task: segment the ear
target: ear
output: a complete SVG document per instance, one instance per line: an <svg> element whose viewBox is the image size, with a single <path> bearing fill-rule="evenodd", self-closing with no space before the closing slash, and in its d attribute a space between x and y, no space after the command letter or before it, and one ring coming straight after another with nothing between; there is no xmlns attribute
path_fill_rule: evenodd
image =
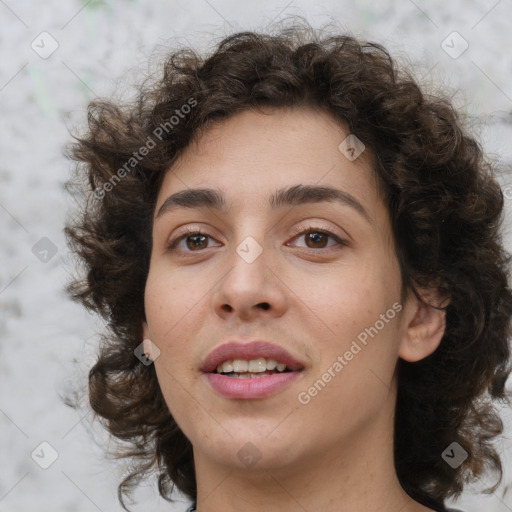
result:
<svg viewBox="0 0 512 512"><path fill-rule="evenodd" d="M442 300L437 291L429 290L418 290L419 294L424 300L421 300L412 292L407 300L403 318L405 329L399 349L399 356L403 359L410 362L416 362L432 354L438 347L442 339L445 332L446 322L445 324L446 314L444 309L438 309L441 305L446 306L449 300Z"/></svg>

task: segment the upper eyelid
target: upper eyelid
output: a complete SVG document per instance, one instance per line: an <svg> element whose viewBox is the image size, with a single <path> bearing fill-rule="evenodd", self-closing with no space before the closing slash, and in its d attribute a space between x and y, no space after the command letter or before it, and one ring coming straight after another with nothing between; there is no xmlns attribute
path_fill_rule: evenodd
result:
<svg viewBox="0 0 512 512"><path fill-rule="evenodd" d="M332 221L320 217L315 219L305 219L297 221L293 220L295 227L290 228L294 235L299 233L307 229L316 229L320 231L327 231L340 238L350 238L345 229L338 228L341 233L337 234L336 229L328 226L321 226L320 223L325 222L330 222L332 225ZM174 236L181 236L191 232L202 231L210 236L215 237L211 233L219 230L216 228L211 226L209 223L207 227L201 226L202 222L188 222L178 226L171 231L182 231L179 235ZM300 228L295 225L300 224Z"/></svg>
<svg viewBox="0 0 512 512"><path fill-rule="evenodd" d="M296 228L292 228L293 236L296 236L308 231L309 230L316 230L326 232L343 239L346 235L342 235L338 234L331 228L327 227L323 227L319 225L308 224ZM210 228L195 227L191 227L187 225L182 232L174 236L173 240L187 235L200 233L214 238L216 237L210 233Z"/></svg>

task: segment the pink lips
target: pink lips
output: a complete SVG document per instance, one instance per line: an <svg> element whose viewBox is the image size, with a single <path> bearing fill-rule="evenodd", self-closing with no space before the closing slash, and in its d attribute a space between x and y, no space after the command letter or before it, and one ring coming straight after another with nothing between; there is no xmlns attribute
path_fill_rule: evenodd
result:
<svg viewBox="0 0 512 512"><path fill-rule="evenodd" d="M277 392L303 374L299 371L305 366L284 349L276 345L260 340L248 343L232 342L221 345L212 351L206 358L201 368L210 385L220 394L228 398L241 399L252 399L265 398ZM239 359L246 360L257 359L259 358L272 359L280 363L286 364L287 368L293 371L258 377L240 379L219 374L213 373L219 364L229 360Z"/></svg>

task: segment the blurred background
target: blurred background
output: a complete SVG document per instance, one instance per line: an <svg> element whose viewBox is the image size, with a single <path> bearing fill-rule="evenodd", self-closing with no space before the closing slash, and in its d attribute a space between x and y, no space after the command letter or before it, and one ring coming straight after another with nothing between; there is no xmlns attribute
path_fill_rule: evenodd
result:
<svg viewBox="0 0 512 512"><path fill-rule="evenodd" d="M76 410L65 405L66 397L86 388L86 375L95 358L102 323L69 300L63 289L75 271L63 234L63 226L76 205L64 187L74 165L63 157L64 146L72 140L69 132L84 124L87 104L93 97L132 94L131 86L149 73L158 57L178 45L192 45L200 49L236 30L265 29L269 24L294 15L303 16L315 27L334 21L348 33L384 44L395 57L414 66L416 76L430 88L448 92L457 107L465 111L475 136L498 165L507 200L507 215L503 233L511 251L512 178L507 173L512 161L512 65L511 40L512 1L504 0L425 1L421 0L352 1L264 0L240 2L232 0L44 0L0 0L0 447L0 512L57 511L61 512L120 511L115 490L126 468L103 455L108 439L86 409ZM512 512L512 413L502 410L507 430L499 445L505 464L504 484L490 497L477 494L478 486L465 492L455 505L467 512ZM187 500L171 505L158 497L152 479L137 492L133 511L185 511Z"/></svg>

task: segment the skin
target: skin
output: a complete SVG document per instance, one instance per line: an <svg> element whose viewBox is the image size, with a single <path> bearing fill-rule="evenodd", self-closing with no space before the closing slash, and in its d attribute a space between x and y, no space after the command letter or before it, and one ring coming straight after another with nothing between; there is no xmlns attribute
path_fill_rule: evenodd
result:
<svg viewBox="0 0 512 512"><path fill-rule="evenodd" d="M189 146L165 177L157 198L156 213L169 195L188 188L211 187L223 192L230 207L226 213L207 208L191 209L181 207L154 219L152 256L145 294L146 321L143 334L161 350L154 363L161 389L173 417L193 445L198 491L198 512L247 511L294 512L298 510L412 512L431 510L408 497L399 484L393 464L393 420L396 398L396 365L399 357L416 362L435 351L444 333L444 314L418 300L412 293L401 303L401 281L387 208L378 192L368 150L351 162L337 147L350 133L327 113L317 110L293 108L242 112L212 125ZM208 352L228 340L265 339L284 347L306 366L298 379L275 395L261 400L235 400L222 397L210 387L199 369ZM276 189L295 184L330 185L351 194L366 210L369 220L351 206L331 201L270 210L268 199ZM297 398L328 370L365 328L371 326L397 302L402 308L307 405L299 402ZM254 238L264 251L249 265L235 250L248 235ZM210 236L206 240L182 239L174 252L167 245L183 234L186 227L199 228ZM332 236L315 242L291 230L315 226L309 233L328 230L346 243L340 245ZM261 458L250 468L236 454L250 441Z"/></svg>

